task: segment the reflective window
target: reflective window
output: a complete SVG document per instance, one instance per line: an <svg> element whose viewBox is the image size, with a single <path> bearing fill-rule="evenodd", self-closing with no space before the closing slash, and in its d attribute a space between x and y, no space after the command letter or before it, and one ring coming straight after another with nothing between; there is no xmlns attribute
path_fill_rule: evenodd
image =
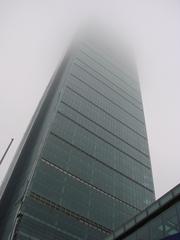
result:
<svg viewBox="0 0 180 240"><path fill-rule="evenodd" d="M98 94L91 89L86 86L77 85L73 80L71 83L70 81L68 88L70 90L67 90L75 93L73 94L79 95L80 98L84 98L87 102L88 101L112 116L119 121L120 121L125 125L128 127L133 129L134 131L143 136L146 137L146 135L145 126L141 122L137 120L127 113L125 112L117 106L112 104L112 103L102 96ZM67 95L67 93L65 92L64 99Z"/></svg>
<svg viewBox="0 0 180 240"><path fill-rule="evenodd" d="M162 215L164 227L164 236L167 236L172 235L179 232L179 228L180 226L179 226L177 214L175 206L173 206L171 207L165 211Z"/></svg>
<svg viewBox="0 0 180 240"><path fill-rule="evenodd" d="M80 53L79 56L81 57L79 57L82 62L86 63L87 69L88 67L87 65L89 65L89 67L96 75L108 80L112 82L126 91L135 98L140 101L140 97L138 92L131 87L129 87L125 82L120 80L122 80L122 77L116 76L110 72L106 69L101 66L96 62L88 57L87 55L83 54Z"/></svg>
<svg viewBox="0 0 180 240"><path fill-rule="evenodd" d="M135 105L134 104L134 100L133 102L128 100L129 101L125 100L128 99L121 96L122 95L114 91L102 82L99 78L95 78L92 74L87 71L80 68L78 64L76 64L75 66L74 64L72 71L73 81L77 81L76 82L80 81L85 84L86 84L90 87L110 100L114 104L125 110L127 112L128 112L141 121L144 121L144 118L143 113L141 109Z"/></svg>
<svg viewBox="0 0 180 240"><path fill-rule="evenodd" d="M176 205L177 214L179 222L179 226L180 224L180 203L179 201Z"/></svg>
<svg viewBox="0 0 180 240"><path fill-rule="evenodd" d="M150 240L158 240L163 239L168 236L174 235L180 232L180 220L179 216L180 210L180 203L178 202L172 206L165 210L157 216L155 217L144 225L136 230L133 234L123 239L129 240L132 238L132 239L141 240L145 240L143 239Z"/></svg>
<svg viewBox="0 0 180 240"><path fill-rule="evenodd" d="M159 217L161 216L157 217L151 221L150 221L149 225L150 223L150 239L153 240L158 240L162 238L163 236L163 225L161 217Z"/></svg>

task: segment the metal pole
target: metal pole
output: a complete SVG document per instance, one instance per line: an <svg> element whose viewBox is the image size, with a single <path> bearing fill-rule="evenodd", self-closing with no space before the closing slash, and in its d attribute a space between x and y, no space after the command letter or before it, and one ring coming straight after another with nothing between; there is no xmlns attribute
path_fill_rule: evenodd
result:
<svg viewBox="0 0 180 240"><path fill-rule="evenodd" d="M12 138L8 146L7 147L7 148L4 153L0 161L0 165L2 163L11 145L14 139L15 138Z"/></svg>

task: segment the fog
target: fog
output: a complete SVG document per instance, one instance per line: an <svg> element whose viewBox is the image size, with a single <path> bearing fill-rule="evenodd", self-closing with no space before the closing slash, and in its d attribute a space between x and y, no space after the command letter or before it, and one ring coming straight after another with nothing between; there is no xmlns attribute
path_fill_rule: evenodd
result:
<svg viewBox="0 0 180 240"><path fill-rule="evenodd" d="M122 35L133 46L135 53L141 87L146 123L156 195L157 198L180 182L180 176L179 172L180 166L179 138L180 128L180 110L179 106L180 98L179 92L180 86L180 30L179 26L180 18L180 1L141 0L122 1L108 0L75 0L56 0L38 0L20 1L0 0L0 6L0 87L0 157L2 156L12 137L15 139L9 151L0 167L0 181L2 181L5 174L29 122L44 91L55 69L60 62L73 38L81 28L86 28L90 22L96 25L109 29L117 35L117 39L121 39Z"/></svg>

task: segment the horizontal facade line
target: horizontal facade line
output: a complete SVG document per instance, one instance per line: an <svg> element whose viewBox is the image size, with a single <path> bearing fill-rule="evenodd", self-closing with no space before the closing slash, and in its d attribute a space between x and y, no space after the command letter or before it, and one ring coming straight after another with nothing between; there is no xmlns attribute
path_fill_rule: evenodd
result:
<svg viewBox="0 0 180 240"><path fill-rule="evenodd" d="M43 220L40 219L29 214L30 213L23 212L21 215L21 217L20 222L23 217L24 216L25 216L32 219L33 220L40 223L53 229L58 232L65 234L74 239L79 240L79 238L67 232L66 232L60 228L55 227L55 226L43 221ZM23 230L18 231L17 229L16 234L20 235L19 234L23 236L28 237L29 240L39 240L39 238L33 237L26 233L25 234ZM34 197L33 198L32 196L33 200L35 200ZM43 205L45 205L44 203ZM37 199L36 200L37 202ZM42 202L41 203L42 205ZM46 206L47 208L47 205Z"/></svg>
<svg viewBox="0 0 180 240"><path fill-rule="evenodd" d="M128 176L124 174L118 170L107 164L102 161L101 160L86 152L80 148L66 140L60 136L51 131L51 134L57 138L63 141L71 146L76 149L85 154L99 163L105 166L115 172L116 172L126 178L132 181L138 185L149 191L153 193L154 191L148 188L142 184ZM151 169L146 166L143 166L146 168L150 170Z"/></svg>
<svg viewBox="0 0 180 240"><path fill-rule="evenodd" d="M30 197L35 200L42 203L43 204L51 208L61 211L69 216L70 216L84 224L85 224L94 229L98 230L107 234L113 233L111 232L113 231L95 222L80 215L66 208L65 208L59 204L55 203L36 193L31 191L30 193Z"/></svg>
<svg viewBox="0 0 180 240"><path fill-rule="evenodd" d="M117 88L118 88L122 91L128 96L134 99L138 104L142 104L140 100L139 100L135 97L131 95L126 91L116 84L100 73L93 68L88 64L83 61L83 60L78 57L75 58L81 63L85 65L94 72L99 75L103 78L105 79Z"/></svg>
<svg viewBox="0 0 180 240"><path fill-rule="evenodd" d="M147 140L147 137L146 137L135 130L123 122L119 119L115 117L111 114L105 110L101 107L97 105L87 98L81 94L77 92L77 91L73 89L68 85L67 88L69 89L76 94L87 101L88 102L95 106L95 107L99 109L108 115L112 118L119 122L126 127L131 130L135 133L140 136L146 140Z"/></svg>
<svg viewBox="0 0 180 240"><path fill-rule="evenodd" d="M141 163L141 165L146 166L145 164L139 161L128 153L123 151L123 150L120 149L116 146L106 140L99 136L95 133L91 131L85 127L75 121L69 117L59 111L58 110L58 114L60 114L74 123L80 127L84 129L88 132L100 139L104 142L108 144L119 151L128 156L132 159L138 162L139 163Z"/></svg>
<svg viewBox="0 0 180 240"><path fill-rule="evenodd" d="M86 48L93 52L99 57L103 59L106 63L111 65L113 68L118 69L115 71L121 72L125 75L128 76L126 77L132 79L132 82L135 83L136 87L138 83L138 81L134 79L132 75L123 71L123 70L119 68L111 61L107 58L105 58L105 57L101 55L102 54L97 52L99 51L95 50L92 46L89 46L89 44L85 42L82 42L82 45Z"/></svg>
<svg viewBox="0 0 180 240"><path fill-rule="evenodd" d="M78 64L79 63L74 62L74 66L75 65L80 68L80 69L84 71L99 82L103 85L104 85L109 89L120 96L125 100L131 104L136 108L140 110L141 111L143 111L143 108L141 108L135 104L127 98L117 91L111 87L103 81L98 78L91 73L87 70ZM129 96L124 90L119 87L118 87L122 92L123 90L125 94ZM81 62L79 59L77 60L80 62ZM137 104L140 105L140 103ZM83 64L85 64L84 62Z"/></svg>
<svg viewBox="0 0 180 240"><path fill-rule="evenodd" d="M32 237L33 236L26 233L22 230L19 231L15 234L17 235L16 238L17 239L18 239L17 237L24 237L21 239L30 240L40 240L40 238ZM66 235L68 235L68 237L71 237L71 240L79 240L79 238L75 236L69 235L66 231ZM34 220L37 222L41 222L39 223L43 224L43 221L41 221L37 218L35 218L33 216L33 221ZM57 229L55 230L57 230L61 233L64 234L64 231L59 228ZM29 217L32 218L32 216L29 214L24 214L24 215ZM52 226L52 225L44 223L44 225L49 226L49 227Z"/></svg>
<svg viewBox="0 0 180 240"><path fill-rule="evenodd" d="M106 96L100 92L96 89L91 86L86 82L81 79L74 74L72 72L71 75L72 76L83 83L84 84L100 95L102 96L113 104L115 105L129 115L133 118L140 122L142 125L145 125L144 122L139 119L131 113L129 112L124 108L110 99ZM140 111L143 113L141 109Z"/></svg>
<svg viewBox="0 0 180 240"><path fill-rule="evenodd" d="M30 240L28 239L33 240L39 240L39 238L33 237L32 238L32 234L30 237L30 235L26 233L25 234L23 230L18 230L16 233L17 236L16 237L17 240L17 237L21 236L19 237L25 237L21 239ZM28 215L29 217L29 214L25 214L23 215ZM77 240L79 240L78 238Z"/></svg>
<svg viewBox="0 0 180 240"><path fill-rule="evenodd" d="M100 188L92 184L87 182L80 178L81 177L76 176L68 171L65 170L58 166L53 163L52 163L44 158L41 159L41 160L52 167L53 167L67 175L71 177L72 178L73 178L82 183L95 190L112 199L122 203L131 208L135 209L135 210L140 212L141 210L138 208L130 204L115 196L111 194L106 192Z"/></svg>
<svg viewBox="0 0 180 240"><path fill-rule="evenodd" d="M113 76L117 78L122 82L128 87L132 89L134 92L139 93L138 89L136 89L136 88L132 86L121 78L121 77L114 73L109 69L103 65L104 64L98 63L100 62L96 60L84 51L85 50L80 49L80 53L81 52L97 64L103 68L108 72L112 74Z"/></svg>
<svg viewBox="0 0 180 240"><path fill-rule="evenodd" d="M82 116L95 124L101 128L105 131L112 135L126 144L136 150L140 153L144 155L145 157L149 157L149 155L148 155L132 145L117 135L112 132L108 130L104 127L95 121L91 119L84 114L79 111L71 106L72 105L67 104L64 100L60 101L65 105L69 107L70 108L75 111Z"/></svg>

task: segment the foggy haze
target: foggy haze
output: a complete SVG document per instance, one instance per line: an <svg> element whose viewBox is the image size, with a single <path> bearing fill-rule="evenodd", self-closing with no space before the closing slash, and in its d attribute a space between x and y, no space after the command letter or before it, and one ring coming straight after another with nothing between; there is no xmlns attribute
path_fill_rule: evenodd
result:
<svg viewBox="0 0 180 240"><path fill-rule="evenodd" d="M1 115L0 124L0 157L2 156L11 138L15 139L4 161L0 166L0 182L3 178L30 120L53 73L63 57L70 43L79 29L84 28L90 22L94 24L101 24L104 28L111 29L119 38L123 37L132 44L134 48L142 94L151 159L156 195L159 197L180 182L180 176L179 172L180 166L179 136L180 130L180 110L179 106L180 98L179 92L180 86L180 30L179 26L180 18L180 1L169 1L151 0L147 1L135 0L118 1L112 0L93 0L89 1L81 0L72 1L68 0L43 0L20 1L0 0L0 64L1 68L0 75L0 111Z"/></svg>

